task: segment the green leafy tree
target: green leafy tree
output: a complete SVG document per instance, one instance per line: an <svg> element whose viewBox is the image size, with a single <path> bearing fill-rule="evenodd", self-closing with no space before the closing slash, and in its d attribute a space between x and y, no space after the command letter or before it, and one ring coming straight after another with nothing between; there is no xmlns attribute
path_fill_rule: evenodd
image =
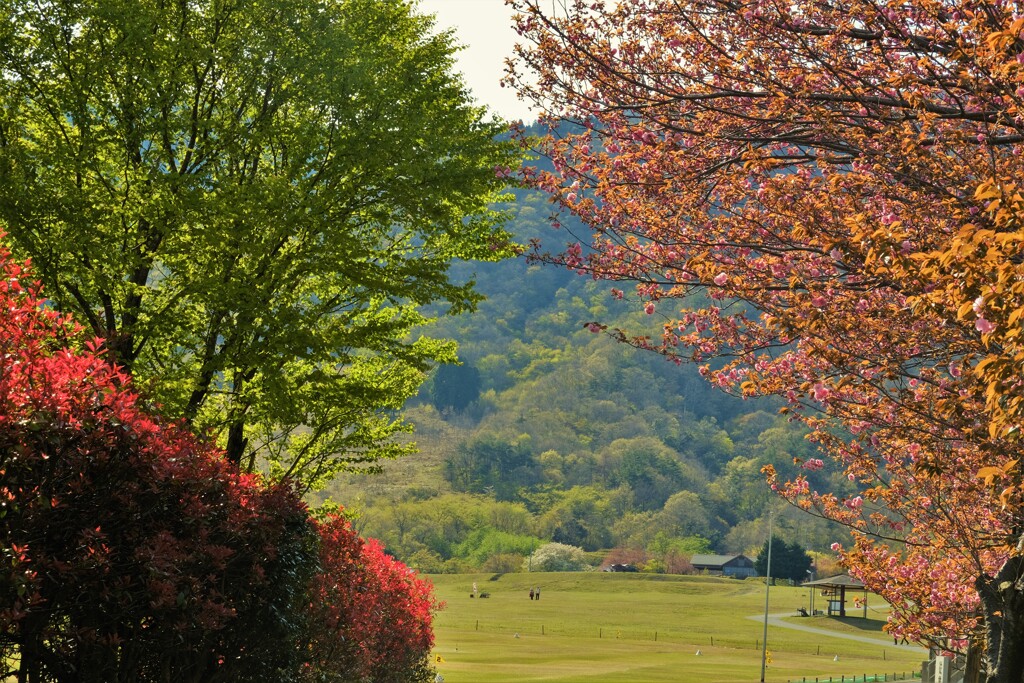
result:
<svg viewBox="0 0 1024 683"><path fill-rule="evenodd" d="M495 436L485 436L463 444L444 462L444 475L456 491L477 492L492 491L499 500L511 500L518 488L532 484L537 479L531 451L528 444L518 441L511 441Z"/></svg>
<svg viewBox="0 0 1024 683"><path fill-rule="evenodd" d="M502 127L471 104L465 86L452 72L453 39L403 0L207 0L182 2L9 0L0 11L0 214L18 255L31 257L55 307L75 314L167 412L217 434L230 459L249 471L266 460L274 473L299 476L313 486L345 466L356 467L409 450L390 439L405 426L392 413L417 390L430 363L455 360L453 344L416 337L413 330L425 321L423 305L452 314L471 310L479 299L471 284L452 279L448 269L453 259L496 260L512 253L500 215L489 209L505 182L495 170L516 164L515 152L496 138Z"/></svg>
<svg viewBox="0 0 1024 683"><path fill-rule="evenodd" d="M692 415L688 415L689 419L681 430L678 439L678 444L669 443L680 451L690 453L713 472L717 474L735 456L735 446L727 431L718 426L717 421L712 417L705 417L698 420Z"/></svg>
<svg viewBox="0 0 1024 683"><path fill-rule="evenodd" d="M577 486L564 491L555 491L532 499L541 503L546 510L538 521L542 534L557 542L578 546L590 551L608 547L611 541L609 530L614 521L626 506L621 496L600 486Z"/></svg>
<svg viewBox="0 0 1024 683"><path fill-rule="evenodd" d="M659 528L679 537L700 536L708 539L717 540L722 534L721 524L710 515L700 495L690 491L681 491L672 495L666 502L662 509L655 517L656 523Z"/></svg>
<svg viewBox="0 0 1024 683"><path fill-rule="evenodd" d="M609 449L617 456L621 457L614 479L627 485L634 491L634 501L637 508L643 510L654 510L662 507L670 496L682 487L686 479L683 469L671 450L655 439L648 438L618 440L612 443Z"/></svg>
<svg viewBox="0 0 1024 683"><path fill-rule="evenodd" d="M798 582L806 580L813 560L800 545L794 542L790 543L773 536L771 540L771 577L775 578L788 579ZM766 539L755 562L755 570L762 576L767 576L767 570L769 541Z"/></svg>
<svg viewBox="0 0 1024 683"><path fill-rule="evenodd" d="M719 513L733 525L738 521L758 518L763 512L771 498L771 492L764 479L761 469L766 463L761 459L754 457L737 456L727 463L722 474L711 483L708 488L710 497L715 500Z"/></svg>
<svg viewBox="0 0 1024 683"><path fill-rule="evenodd" d="M502 555L514 555L518 557L517 567L522 564L522 559L527 556L544 542L540 539L530 536L515 534L496 530L492 528L482 528L473 531L468 536L455 550L457 556L478 567L483 567L488 560L494 557Z"/></svg>
<svg viewBox="0 0 1024 683"><path fill-rule="evenodd" d="M430 383L429 391L431 402L438 410L450 409L460 411L465 409L479 397L480 391L480 372L476 367L464 361L461 365L447 364L438 367Z"/></svg>

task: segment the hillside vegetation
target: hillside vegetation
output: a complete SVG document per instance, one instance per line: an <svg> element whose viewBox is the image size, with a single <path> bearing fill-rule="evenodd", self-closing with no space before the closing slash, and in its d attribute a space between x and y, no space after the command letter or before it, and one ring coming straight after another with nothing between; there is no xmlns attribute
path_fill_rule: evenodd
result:
<svg viewBox="0 0 1024 683"><path fill-rule="evenodd" d="M342 479L324 494L356 513L360 532L383 540L391 553L426 572L518 571L531 551L551 540L592 551L614 550L594 558L635 563L650 571L684 572L693 552L756 552L767 535L767 509L774 500L760 469L769 462L782 472L795 472L793 461L818 455L801 427L778 415L777 405L767 401L743 401L710 387L696 367L671 364L655 354L636 351L586 326L595 320L613 329L631 321L658 327L625 292L619 299L604 286L569 272L519 259L499 263L455 266L462 279L474 279L487 298L474 314L442 319L423 333L458 340L462 365L439 367L417 399L407 405L403 416L414 424L418 455L385 464L383 475ZM522 244L538 239L555 250L574 240L572 222L552 230L548 205L536 194L518 192L510 228ZM775 522L779 537L809 549L823 551L844 532L798 510L783 509ZM812 486L842 491L848 483L826 470L811 472Z"/></svg>

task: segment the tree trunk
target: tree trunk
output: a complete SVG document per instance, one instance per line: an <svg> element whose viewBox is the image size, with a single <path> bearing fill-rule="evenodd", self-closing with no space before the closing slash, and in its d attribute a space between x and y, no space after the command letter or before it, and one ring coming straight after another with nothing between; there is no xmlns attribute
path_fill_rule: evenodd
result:
<svg viewBox="0 0 1024 683"><path fill-rule="evenodd" d="M244 435L244 418L232 422L229 426L225 451L226 459L238 468L247 445L247 440Z"/></svg>
<svg viewBox="0 0 1024 683"><path fill-rule="evenodd" d="M969 643L965 661L965 670L964 683L982 683L982 657L984 646L982 642L972 638Z"/></svg>
<svg viewBox="0 0 1024 683"><path fill-rule="evenodd" d="M240 470L243 457L248 445L248 440L245 436L245 430L246 416L249 406L243 402L243 387L257 372L252 369L235 371L232 380L233 385L234 403L230 409L227 419L228 423L227 443L225 448L227 460L233 464Z"/></svg>
<svg viewBox="0 0 1024 683"><path fill-rule="evenodd" d="M1024 683L1024 574L1024 557L1016 554L1008 560L994 577L981 577L977 583L984 613L987 633L987 660L986 683Z"/></svg>

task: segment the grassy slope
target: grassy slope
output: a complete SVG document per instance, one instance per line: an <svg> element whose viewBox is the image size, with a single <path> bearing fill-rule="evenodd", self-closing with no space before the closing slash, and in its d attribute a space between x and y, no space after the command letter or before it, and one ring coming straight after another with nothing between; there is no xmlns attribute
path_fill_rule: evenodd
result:
<svg viewBox="0 0 1024 683"><path fill-rule="evenodd" d="M701 577L591 573L532 574L432 576L439 597L448 604L435 620L436 652L445 660L437 666L447 683L503 683L541 681L549 683L637 683L682 682L747 683L760 680L762 623L747 618L764 612L764 587L755 582ZM803 678L857 676L918 670L924 653L896 649L881 629L885 613L870 609L868 618L849 618L837 627L859 635L878 636L878 646L769 626L769 648L773 661L767 670L766 681L777 683ZM798 605L808 606L807 589L773 587L768 611L795 613ZM831 629L835 619L801 618L793 622ZM492 596L485 600L468 598L474 581ZM531 586L541 586L541 600L531 602L527 594Z"/></svg>

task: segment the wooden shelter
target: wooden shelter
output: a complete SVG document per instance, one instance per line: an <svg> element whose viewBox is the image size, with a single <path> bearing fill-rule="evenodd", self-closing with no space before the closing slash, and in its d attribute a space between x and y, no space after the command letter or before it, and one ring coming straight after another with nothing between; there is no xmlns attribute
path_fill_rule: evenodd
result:
<svg viewBox="0 0 1024 683"><path fill-rule="evenodd" d="M822 596L828 599L828 616L847 617L845 606L847 591L861 592L865 593L864 605L866 617L867 599L867 592L863 583L847 574L843 574L827 578L805 582L803 586L816 590L820 588Z"/></svg>

